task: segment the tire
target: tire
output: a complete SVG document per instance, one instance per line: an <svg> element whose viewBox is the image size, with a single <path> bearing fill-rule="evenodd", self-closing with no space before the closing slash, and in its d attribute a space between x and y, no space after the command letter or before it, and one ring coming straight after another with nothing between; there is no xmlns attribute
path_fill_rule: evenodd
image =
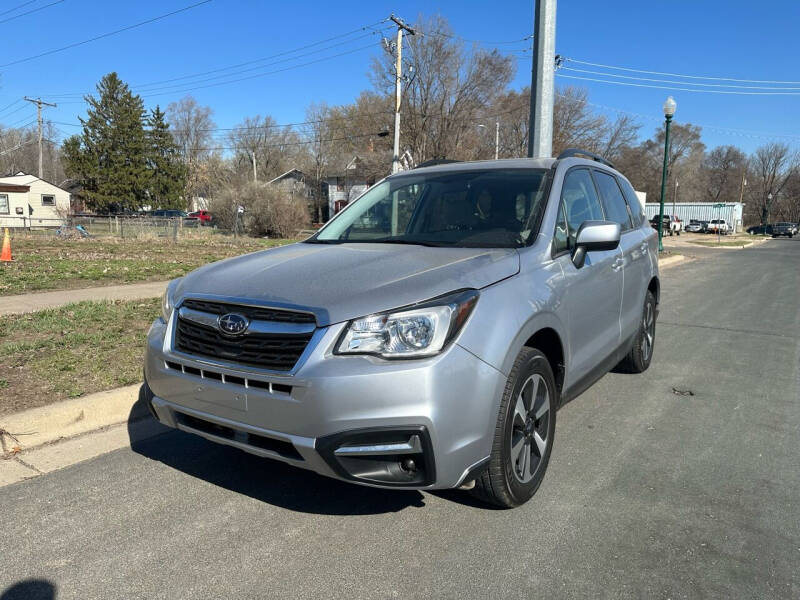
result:
<svg viewBox="0 0 800 600"><path fill-rule="evenodd" d="M639 330L635 336L633 345L630 351L626 356L617 366L615 370L627 373L641 373L647 370L651 362L654 348L656 321L656 305L655 298L652 292L648 290L645 297L642 318L640 322Z"/></svg>
<svg viewBox="0 0 800 600"><path fill-rule="evenodd" d="M543 480L552 450L555 431L557 393L552 369L546 357L538 350L526 347L521 350L515 361L507 381L500 405L489 464L478 478L472 494L485 502L504 508L513 508L526 502L534 495Z"/></svg>

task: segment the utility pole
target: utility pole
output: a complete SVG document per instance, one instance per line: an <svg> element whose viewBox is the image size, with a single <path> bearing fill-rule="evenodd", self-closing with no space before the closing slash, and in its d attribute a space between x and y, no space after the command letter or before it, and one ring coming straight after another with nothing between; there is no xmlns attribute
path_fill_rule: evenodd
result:
<svg viewBox="0 0 800 600"><path fill-rule="evenodd" d="M400 121L401 99L402 65L402 48L403 32L406 31L411 35L415 35L415 31L404 23L400 18L391 15L389 19L397 25L396 58L395 91L395 101L394 140L392 166L392 173L397 173L400 169Z"/></svg>
<svg viewBox="0 0 800 600"><path fill-rule="evenodd" d="M556 5L556 0L535 0L534 41L531 88L528 151L528 158L550 157L552 153L555 59Z"/></svg>
<svg viewBox="0 0 800 600"><path fill-rule="evenodd" d="M43 179L43 131L42 108L43 105L51 107L56 107L57 105L53 103L44 102L39 98L35 99L24 97L24 100L33 103L37 105L38 137L38 175L39 179Z"/></svg>
<svg viewBox="0 0 800 600"><path fill-rule="evenodd" d="M498 120L496 123L496 129L495 150L495 160L499 160L499 127L500 125Z"/></svg>
<svg viewBox="0 0 800 600"><path fill-rule="evenodd" d="M254 182L257 183L257 168L256 157L255 152L251 152L252 161L253 167Z"/></svg>

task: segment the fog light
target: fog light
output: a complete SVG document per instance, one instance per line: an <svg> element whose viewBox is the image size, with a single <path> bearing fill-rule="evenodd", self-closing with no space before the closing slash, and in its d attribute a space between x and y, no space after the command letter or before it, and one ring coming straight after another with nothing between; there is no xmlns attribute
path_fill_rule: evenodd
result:
<svg viewBox="0 0 800 600"><path fill-rule="evenodd" d="M400 465L403 470L409 473L415 473L417 468L415 461L411 458L406 458L401 461Z"/></svg>

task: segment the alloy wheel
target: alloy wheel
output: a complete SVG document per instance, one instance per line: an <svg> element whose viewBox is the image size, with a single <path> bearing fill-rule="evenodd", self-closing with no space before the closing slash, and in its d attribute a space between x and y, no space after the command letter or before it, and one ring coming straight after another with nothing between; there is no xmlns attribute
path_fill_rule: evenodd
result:
<svg viewBox="0 0 800 600"><path fill-rule="evenodd" d="M643 332L641 344L642 356L645 363L649 360L653 349L655 330L655 317L653 305L651 302L647 302L646 305L643 318Z"/></svg>
<svg viewBox="0 0 800 600"><path fill-rule="evenodd" d="M517 480L523 483L529 482L534 476L541 462L548 444L548 430L551 406L550 396L546 382L540 374L533 374L524 383L517 397L514 412L510 445L510 455L512 470Z"/></svg>

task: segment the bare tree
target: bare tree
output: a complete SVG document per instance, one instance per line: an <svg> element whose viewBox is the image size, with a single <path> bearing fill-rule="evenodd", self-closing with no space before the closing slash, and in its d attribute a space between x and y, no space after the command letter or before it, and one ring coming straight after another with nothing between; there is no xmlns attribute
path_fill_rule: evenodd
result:
<svg viewBox="0 0 800 600"><path fill-rule="evenodd" d="M745 173L747 161L745 154L735 146L728 145L716 147L703 158L702 169L706 196L709 201L718 202L722 199L726 201L731 201L738 197Z"/></svg>
<svg viewBox="0 0 800 600"><path fill-rule="evenodd" d="M293 167L297 157L300 138L290 127L280 127L272 116L258 116L245 118L228 136L228 141L234 152L233 159L236 172L246 175L245 179L251 178L253 172L252 167L254 155L258 177L263 181L268 181Z"/></svg>
<svg viewBox="0 0 800 600"><path fill-rule="evenodd" d="M797 172L799 165L798 153L791 151L787 144L771 142L757 149L751 160L751 166L755 180L751 196L759 206L761 215L761 224L769 223L773 205L784 188Z"/></svg>
<svg viewBox="0 0 800 600"><path fill-rule="evenodd" d="M216 126L212 118L213 111L210 107L200 106L192 96L186 96L180 100L169 104L167 108L167 118L170 125L170 129L179 147L187 168L186 201L195 196L208 195L211 182L203 175L207 170L204 164L212 153L212 134Z"/></svg>
<svg viewBox="0 0 800 600"><path fill-rule="evenodd" d="M444 17L437 16L419 21L415 25L417 35L407 37L403 52L406 70L410 74L403 93L403 110L401 150L408 149L418 163L433 158L461 158L473 152L477 127L486 112L511 81L514 71L513 58L501 54L496 50L487 50L474 46L468 51L452 31ZM395 50L391 44L387 44L387 50L382 57L373 61L372 81L377 91L387 95L393 94L395 75L394 68Z"/></svg>

